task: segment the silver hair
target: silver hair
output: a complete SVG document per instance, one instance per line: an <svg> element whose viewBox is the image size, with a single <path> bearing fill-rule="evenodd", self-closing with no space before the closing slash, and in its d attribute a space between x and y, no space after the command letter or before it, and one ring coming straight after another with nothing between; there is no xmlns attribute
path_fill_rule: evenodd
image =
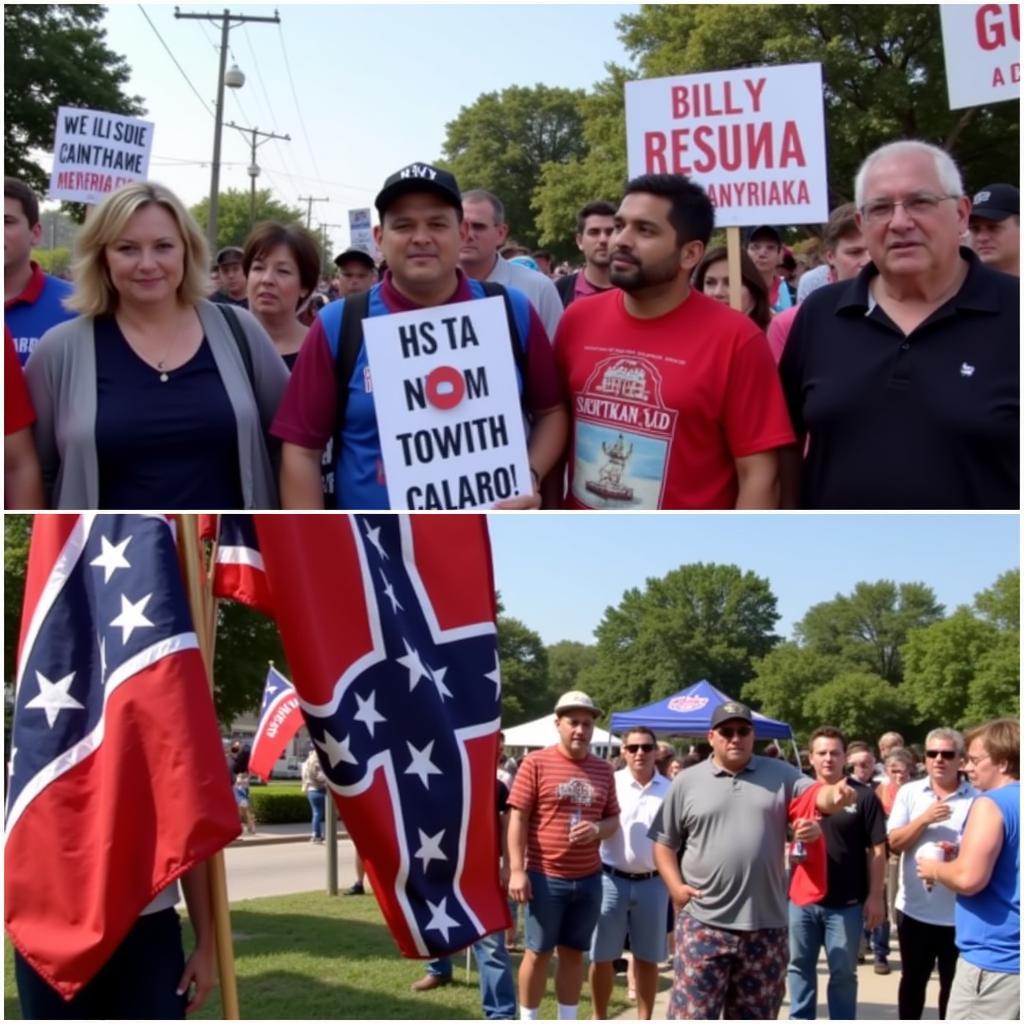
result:
<svg viewBox="0 0 1024 1024"><path fill-rule="evenodd" d="M959 731L955 729L946 727L940 727L930 731L927 735L925 741L926 750L934 740L948 740L954 743L954 747L958 755L963 756L965 749L965 742L963 734Z"/></svg>
<svg viewBox="0 0 1024 1024"><path fill-rule="evenodd" d="M493 210L495 225L497 226L505 223L505 213L504 204L496 195L489 191L482 189L473 189L462 193L462 201L479 202L485 202L489 203Z"/></svg>
<svg viewBox="0 0 1024 1024"><path fill-rule="evenodd" d="M938 178L946 194L959 197L963 196L964 192L961 174L956 164L948 153L939 147L917 140L902 140L884 145L867 156L856 175L854 185L856 207L860 209L864 203L864 186L867 175L876 162L887 158L918 154L927 155L933 160Z"/></svg>
<svg viewBox="0 0 1024 1024"><path fill-rule="evenodd" d="M896 747L891 750L883 760L886 765L891 761L899 761L909 768L913 768L915 761L913 754L905 748L901 747Z"/></svg>

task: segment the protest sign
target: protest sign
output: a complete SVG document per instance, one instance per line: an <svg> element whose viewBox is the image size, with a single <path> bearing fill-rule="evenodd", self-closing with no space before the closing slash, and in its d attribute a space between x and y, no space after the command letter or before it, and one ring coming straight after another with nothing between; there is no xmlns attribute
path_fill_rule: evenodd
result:
<svg viewBox="0 0 1024 1024"><path fill-rule="evenodd" d="M944 5L940 6L943 41L950 109L955 109L1020 98L1020 52L1019 5Z"/></svg>
<svg viewBox="0 0 1024 1024"><path fill-rule="evenodd" d="M390 506L394 509L448 509L487 508L500 500L533 493L515 366L504 303L500 296L479 300L365 319L363 327Z"/></svg>
<svg viewBox="0 0 1024 1024"><path fill-rule="evenodd" d="M154 123L118 114L70 107L59 107L58 112L53 154L54 158L48 198L83 203L98 203L109 193L132 181L147 180L154 128Z"/></svg>
<svg viewBox="0 0 1024 1024"><path fill-rule="evenodd" d="M380 254L373 237L371 219L371 210L366 208L348 210L350 241L350 247L361 250L372 256L375 260L379 259Z"/></svg>
<svg viewBox="0 0 1024 1024"><path fill-rule="evenodd" d="M716 208L716 227L826 222L829 214L821 65L814 63L721 71L629 82L625 86L628 166L630 177L651 173L684 174L704 187Z"/></svg>

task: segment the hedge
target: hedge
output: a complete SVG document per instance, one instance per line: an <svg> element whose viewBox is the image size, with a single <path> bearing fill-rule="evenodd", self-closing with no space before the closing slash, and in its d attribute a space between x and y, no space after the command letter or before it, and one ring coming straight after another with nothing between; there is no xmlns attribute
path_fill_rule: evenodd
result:
<svg viewBox="0 0 1024 1024"><path fill-rule="evenodd" d="M276 824L302 822L309 822L311 818L311 807L304 793L292 791L284 791L252 787L250 791L250 802L257 821L266 824Z"/></svg>

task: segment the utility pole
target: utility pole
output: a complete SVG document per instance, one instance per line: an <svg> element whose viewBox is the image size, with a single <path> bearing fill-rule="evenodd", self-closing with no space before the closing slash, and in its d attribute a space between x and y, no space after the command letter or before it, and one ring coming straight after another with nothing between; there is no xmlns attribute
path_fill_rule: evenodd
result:
<svg viewBox="0 0 1024 1024"><path fill-rule="evenodd" d="M325 270L329 268L329 257L327 245L327 229L332 228L339 228L345 226L341 224L322 223L320 226L321 232L322 266Z"/></svg>
<svg viewBox="0 0 1024 1024"><path fill-rule="evenodd" d="M312 204L315 202L328 202L330 197L306 197L298 196L298 202L307 202L307 213L306 228L311 230L311 218Z"/></svg>
<svg viewBox="0 0 1024 1024"><path fill-rule="evenodd" d="M279 135L272 132L263 132L256 128L248 129L229 121L225 126L233 128L244 134L251 134L251 162L248 168L248 173L251 179L250 212L250 231L254 227L255 221L256 179L259 175L260 169L256 161L257 147L273 139L291 142L290 135ZM256 137L261 137L263 141L258 142Z"/></svg>
<svg viewBox="0 0 1024 1024"><path fill-rule="evenodd" d="M219 14L209 12L197 13L182 13L177 6L174 13L176 19L208 20L215 24L220 24L221 32L217 99L216 103L213 158L211 168L211 185L209 206L207 238L212 256L216 250L217 224L219 201L220 154L221 147L224 93L229 34L230 29L248 22L281 23L276 8L273 17L234 15L226 8ZM232 68L241 81L235 81L232 87L240 87L244 82L244 77L239 70Z"/></svg>

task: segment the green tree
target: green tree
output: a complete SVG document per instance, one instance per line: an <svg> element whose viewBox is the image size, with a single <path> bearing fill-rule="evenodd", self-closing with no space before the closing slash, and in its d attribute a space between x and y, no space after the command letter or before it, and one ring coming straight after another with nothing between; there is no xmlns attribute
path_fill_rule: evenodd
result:
<svg viewBox="0 0 1024 1024"><path fill-rule="evenodd" d="M803 712L810 729L824 725L834 725L843 731L848 740L863 739L869 742L886 730L895 729L907 736L914 735L915 709L900 687L895 687L876 674L863 672L845 672L809 693L805 700ZM804 742L810 733L803 733Z"/></svg>
<svg viewBox="0 0 1024 1024"><path fill-rule="evenodd" d="M765 656L754 661L754 678L743 686L741 697L770 717L785 721L798 734L804 735L816 724L805 715L804 706L809 695L838 676L845 669L842 659L834 655L820 653L791 642L786 642L776 647Z"/></svg>
<svg viewBox="0 0 1024 1024"><path fill-rule="evenodd" d="M617 607L609 607L597 629L597 663L581 674L596 701L609 711L651 702L704 678L733 696L753 674L753 659L765 656L779 639L772 631L779 617L769 582L734 565L696 563L681 566L660 579L647 579L644 589L628 589Z"/></svg>
<svg viewBox="0 0 1024 1024"><path fill-rule="evenodd" d="M122 91L131 74L125 59L107 48L104 30L100 26L106 9L101 5L83 4L52 5L8 4L4 6L4 174L20 178L39 192L46 192L50 176L31 156L33 150L52 152L58 106L73 106L131 115L144 114L141 97L127 95Z"/></svg>
<svg viewBox="0 0 1024 1024"><path fill-rule="evenodd" d="M229 189L219 195L217 226L217 249L227 246L243 246L251 230L250 207L250 192L246 190ZM258 189L256 193L255 222L274 221L285 224L304 223L304 213L300 210L286 205L273 198L273 192L268 189ZM208 222L209 198L205 197L191 208L191 212L204 233Z"/></svg>
<svg viewBox="0 0 1024 1024"><path fill-rule="evenodd" d="M548 661L547 652L539 635L519 620L499 613L497 624L498 648L501 671L502 693L502 722L508 727L536 717L552 709L554 701L548 688Z"/></svg>
<svg viewBox="0 0 1024 1024"><path fill-rule="evenodd" d="M796 636L808 647L821 653L838 656L848 663L878 675L890 683L899 683L903 673L900 651L911 630L931 624L942 617L944 607L937 602L932 588L920 583L897 583L883 580L873 583L859 582L850 595L837 595L833 600L814 605L795 627Z"/></svg>
<svg viewBox="0 0 1024 1024"><path fill-rule="evenodd" d="M581 107L584 91L538 85L531 87L513 86L501 91L482 94L447 124L442 161L456 176L462 189L483 188L495 193L504 203L511 236L531 247L538 237L531 208L531 200L540 180L542 166L561 165L584 153L583 133L584 121Z"/></svg>
<svg viewBox="0 0 1024 1024"><path fill-rule="evenodd" d="M1015 631L1019 633L1020 619L1020 569L1013 569L1000 575L991 587L975 595L975 607L984 618L1002 631Z"/></svg>
<svg viewBox="0 0 1024 1024"><path fill-rule="evenodd" d="M15 681L17 645L20 630L32 516L20 514L9 514L4 516L4 675L6 683Z"/></svg>
<svg viewBox="0 0 1024 1024"><path fill-rule="evenodd" d="M1001 634L991 648L981 656L968 690L968 702L960 722L964 726L975 725L990 719L1004 717L1020 718L1020 634L1019 630Z"/></svg>
<svg viewBox="0 0 1024 1024"><path fill-rule="evenodd" d="M597 651L593 645L587 645L574 641L563 640L547 647L549 689L556 697L571 690L584 688L579 681L585 671L597 663Z"/></svg>

